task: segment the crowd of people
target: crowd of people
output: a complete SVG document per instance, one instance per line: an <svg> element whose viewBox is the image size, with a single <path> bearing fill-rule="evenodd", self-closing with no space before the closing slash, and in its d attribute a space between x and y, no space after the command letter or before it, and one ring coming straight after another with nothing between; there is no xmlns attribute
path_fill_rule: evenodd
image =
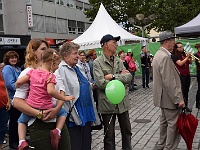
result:
<svg viewBox="0 0 200 150"><path fill-rule="evenodd" d="M8 51L4 56L3 61L0 65L0 87L1 91L0 100L0 150L1 150L5 135L7 132L7 124L9 118L9 147L14 149L25 150L31 146L38 150L48 149L49 150L91 150L92 135L91 132L93 128L99 126L104 128L104 150L115 150L115 122L117 117L119 122L122 138L122 150L132 150L131 139L132 134L129 115L130 105L130 100L128 96L129 91L137 90L136 85L134 81L136 72L138 68L134 59L134 49L128 49L127 55L124 50L119 51L117 57L116 52L120 36L115 37L109 34L102 36L100 43L103 51L102 55L98 57L95 50L83 51L79 51L80 46L72 42L67 42L63 43L58 52L50 47L48 43L42 39L32 39L27 46L25 58L24 71L18 66L19 56L15 51ZM178 146L179 136L176 126L177 119L182 107L186 107L188 112L192 111L188 108L188 95L190 84L190 75L189 66L192 62L192 55L184 51L182 43L179 42L175 43L175 38L170 31L164 31L159 35L160 41L160 48L153 58L146 46L142 46L140 55L142 72L142 88L149 88L149 80L151 76L153 80L153 93L154 105L161 108L160 127L160 136L158 144L158 149L174 149ZM126 90L123 100L117 105L110 103L106 96L105 90L106 86L111 80L118 80L122 82ZM198 51L195 55L198 59L196 59L198 88L196 98L196 107L200 109L200 44L195 45ZM31 142L26 141L27 127L30 134Z"/></svg>

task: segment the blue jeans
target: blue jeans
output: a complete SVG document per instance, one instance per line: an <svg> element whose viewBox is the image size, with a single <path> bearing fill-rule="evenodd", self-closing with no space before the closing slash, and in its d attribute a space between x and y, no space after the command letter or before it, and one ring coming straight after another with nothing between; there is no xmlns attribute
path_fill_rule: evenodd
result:
<svg viewBox="0 0 200 150"><path fill-rule="evenodd" d="M7 131L8 116L8 112L6 111L6 107L2 107L4 108L0 108L0 144L3 144L4 138Z"/></svg>
<svg viewBox="0 0 200 150"><path fill-rule="evenodd" d="M19 123L27 124L30 119L35 118L35 117L27 115L27 114L22 113L18 120L18 124ZM63 116L67 116L67 113L65 109L63 108L61 108L57 114L57 117Z"/></svg>

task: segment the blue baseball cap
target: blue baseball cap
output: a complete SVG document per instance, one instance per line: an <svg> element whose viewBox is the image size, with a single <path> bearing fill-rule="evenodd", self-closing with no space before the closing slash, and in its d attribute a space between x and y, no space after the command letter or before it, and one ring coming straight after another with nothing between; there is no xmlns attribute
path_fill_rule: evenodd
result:
<svg viewBox="0 0 200 150"><path fill-rule="evenodd" d="M119 41L120 40L120 36L115 37L111 36L113 35L107 34L102 37L100 43L102 48L103 47L104 43L109 42L107 41L114 40Z"/></svg>

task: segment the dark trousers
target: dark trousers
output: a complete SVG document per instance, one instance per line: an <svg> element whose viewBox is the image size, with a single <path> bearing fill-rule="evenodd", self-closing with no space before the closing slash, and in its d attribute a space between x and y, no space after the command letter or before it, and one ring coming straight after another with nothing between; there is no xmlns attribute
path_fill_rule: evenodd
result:
<svg viewBox="0 0 200 150"><path fill-rule="evenodd" d="M104 150L115 150L115 123L116 117L117 115L121 131L122 139L122 149L125 150L130 150L132 149L131 142L131 135L132 135L131 131L131 127L129 115L128 111L125 112L121 114L102 114L104 129ZM111 118L112 116L112 120Z"/></svg>
<svg viewBox="0 0 200 150"><path fill-rule="evenodd" d="M134 89L134 84L135 72L129 71L131 73L132 77L132 79L129 85L129 89L131 90Z"/></svg>
<svg viewBox="0 0 200 150"><path fill-rule="evenodd" d="M47 123L42 121L43 120L36 119L36 120L29 128L30 137L31 141L31 146L35 147L35 150L53 150L53 147L51 146L50 135L50 130L52 130L56 128L56 122L51 122ZM71 150L70 145L70 139L68 130L65 124L62 129L60 142L59 143L58 149L61 150Z"/></svg>
<svg viewBox="0 0 200 150"><path fill-rule="evenodd" d="M68 128L70 136L71 146L71 150L91 150L91 144L92 140L91 133L91 123L86 123L86 125L84 126L78 126L70 127Z"/></svg>
<svg viewBox="0 0 200 150"><path fill-rule="evenodd" d="M200 71L197 71L197 77L198 89L196 95L196 108L200 109Z"/></svg>
<svg viewBox="0 0 200 150"><path fill-rule="evenodd" d="M145 67L142 67L142 84L144 88L145 86L145 84L148 88L149 80L149 68ZM145 82L146 80L146 83Z"/></svg>
<svg viewBox="0 0 200 150"><path fill-rule="evenodd" d="M185 75L180 75L180 76L182 87L183 96L184 96L185 105L188 106L188 96L190 85L190 75L184 76Z"/></svg>
<svg viewBox="0 0 200 150"><path fill-rule="evenodd" d="M11 109L8 111L10 119L9 122L9 146L18 145L19 140L18 135L18 122L17 122L19 117L21 114L21 112L12 106L11 105Z"/></svg>
<svg viewBox="0 0 200 150"><path fill-rule="evenodd" d="M4 137L7 132L7 128L8 118L8 113L6 109L6 107L2 107L4 108L0 108L0 144L2 144L4 140Z"/></svg>

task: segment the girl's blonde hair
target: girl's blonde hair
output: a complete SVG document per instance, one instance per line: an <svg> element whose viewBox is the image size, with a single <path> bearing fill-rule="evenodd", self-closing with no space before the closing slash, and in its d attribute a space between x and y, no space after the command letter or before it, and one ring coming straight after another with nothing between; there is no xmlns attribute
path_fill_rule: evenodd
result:
<svg viewBox="0 0 200 150"><path fill-rule="evenodd" d="M25 68L28 67L36 68L37 66L37 57L35 53L42 43L45 43L48 48L49 48L49 44L47 43L48 42L42 39L37 39L36 37L35 39L31 39L29 43L26 48L25 65L24 64Z"/></svg>
<svg viewBox="0 0 200 150"><path fill-rule="evenodd" d="M56 61L60 61L61 59L60 55L58 53L55 49L49 48L47 49L46 49L42 55L41 60L42 58L42 63L47 63L51 64L50 70L51 74L51 75L47 80L47 84L51 81L53 72L53 67L55 66L56 62Z"/></svg>

